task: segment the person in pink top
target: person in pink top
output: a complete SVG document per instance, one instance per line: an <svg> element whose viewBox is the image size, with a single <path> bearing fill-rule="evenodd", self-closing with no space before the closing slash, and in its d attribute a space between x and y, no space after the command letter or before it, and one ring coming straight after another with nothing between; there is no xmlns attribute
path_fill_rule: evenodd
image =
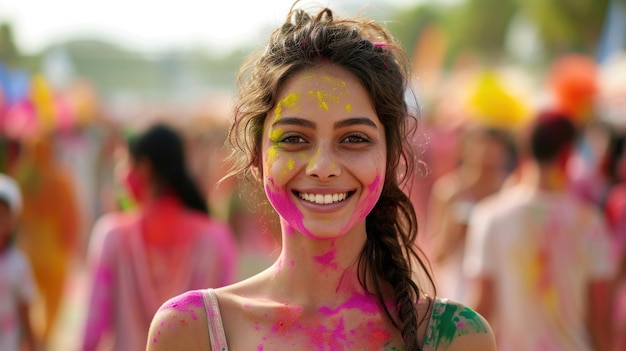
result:
<svg viewBox="0 0 626 351"><path fill-rule="evenodd" d="M144 349L151 319L161 304L170 298L187 290L210 287L219 287L232 283L237 277L238 250L231 228L208 214L207 203L195 182L189 174L186 165L183 138L174 128L164 124L155 124L142 134L130 139L128 146L128 163L121 166L120 174L136 205L131 211L106 214L95 222L90 242L88 256L92 286L82 344L82 350L99 350L100 344L106 344L110 349L123 351Z"/></svg>

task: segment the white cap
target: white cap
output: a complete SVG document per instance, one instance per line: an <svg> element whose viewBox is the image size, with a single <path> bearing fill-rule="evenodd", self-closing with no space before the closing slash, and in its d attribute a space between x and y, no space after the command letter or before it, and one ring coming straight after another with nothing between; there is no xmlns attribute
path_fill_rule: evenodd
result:
<svg viewBox="0 0 626 351"><path fill-rule="evenodd" d="M4 201L8 204L10 209L12 213L16 216L20 214L22 209L22 197L21 192L19 186L15 180L5 174L0 173L0 200Z"/></svg>

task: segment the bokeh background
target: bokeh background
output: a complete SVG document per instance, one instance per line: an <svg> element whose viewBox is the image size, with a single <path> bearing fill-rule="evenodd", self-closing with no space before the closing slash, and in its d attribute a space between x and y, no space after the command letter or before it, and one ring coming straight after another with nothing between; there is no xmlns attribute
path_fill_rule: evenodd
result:
<svg viewBox="0 0 626 351"><path fill-rule="evenodd" d="M246 277L267 267L277 251L270 235L239 219L247 209L235 183L216 188L217 181L223 174L224 141L235 84L235 72L247 54L261 47L267 34L283 20L292 1L281 0L266 1L151 1L127 0L95 2L71 0L0 0L0 171L14 175L20 182L25 193L35 193L40 211L25 214L24 221L43 221L42 212L63 206L64 196L39 191L39 183L54 169L64 176L76 204L70 212L57 215L78 218L77 230L63 254L72 266L72 278L66 284L62 306L48 350L73 350L78 343L85 307L84 266L85 251L94 220L105 212L126 208L114 171L121 146L127 136L157 120L167 120L181 129L187 138L192 169L208 198L214 214L232 223L244 254L240 276ZM586 162L577 171L604 179L597 164L606 151L610 132L625 133L626 124L626 0L390 0L382 1L340 0L304 2L307 6L328 5L339 13L352 16L360 13L386 23L410 55L413 71L412 86L422 125L414 143L423 162L411 189L423 233L429 228L428 201L433 182L459 164L457 142L461 128L472 124L502 128L516 135L541 107L556 106L569 112L580 127L593 124L605 127L597 129ZM427 249L429 244L425 234L419 240ZM604 180L598 180L597 187L608 187Z"/></svg>

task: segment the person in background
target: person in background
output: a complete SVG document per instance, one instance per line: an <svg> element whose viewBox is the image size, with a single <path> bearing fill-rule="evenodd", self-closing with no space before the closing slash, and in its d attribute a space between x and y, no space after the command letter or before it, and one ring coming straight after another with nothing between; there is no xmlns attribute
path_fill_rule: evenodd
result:
<svg viewBox="0 0 626 351"><path fill-rule="evenodd" d="M384 27L363 17L340 18L328 7L314 13L298 8L297 1L288 13L286 21L270 35L267 45L242 67L229 138L237 158L232 175L247 175L255 179L280 218L281 251L275 263L267 269L238 283L217 289L190 290L165 302L152 319L146 350L441 350L490 351L496 348L490 327L483 318L462 304L436 297L425 258L416 252L417 219L411 201L401 186L412 174L414 160L408 137L413 135L416 119L409 111L406 100L408 70L407 59L399 44Z"/></svg>
<svg viewBox="0 0 626 351"><path fill-rule="evenodd" d="M610 290L615 264L610 253L610 240L604 218L596 207L579 198L570 187L566 173L566 167L577 138L577 130L569 116L550 111L540 111L520 140L525 157L518 182L487 198L477 204L470 218L464 265L465 272L473 281L474 294L470 304L493 325L499 351L571 350L608 351L611 345Z"/></svg>
<svg viewBox="0 0 626 351"><path fill-rule="evenodd" d="M443 175L435 181L430 199L430 214L432 224L429 228L429 236L432 243L433 263L439 290L443 296L466 302L467 279L462 269L467 226L472 210L476 203L488 196L497 193L502 187L511 170L514 159L512 138L506 130L468 122L463 131L459 147L459 165L453 170Z"/></svg>
<svg viewBox="0 0 626 351"><path fill-rule="evenodd" d="M80 227L83 220L83 212L78 205L78 197L73 174L58 158L56 152L56 140L54 134L43 134L23 142L17 162L14 177L22 189L23 207L20 224L20 234L15 242L25 253L31 263L38 292L33 308L36 312L33 319L34 331L46 346L50 345L53 333L58 326L61 305L65 296L67 286L75 267L82 259Z"/></svg>
<svg viewBox="0 0 626 351"><path fill-rule="evenodd" d="M615 332L615 338L616 351L626 351L626 131L623 130L619 131L615 130L612 134L607 153L607 159L606 163L607 173L610 180L610 185L607 196L604 211L607 222L612 234L612 247L617 258L618 266L613 291L615 307L613 309L613 317L616 325Z"/></svg>
<svg viewBox="0 0 626 351"><path fill-rule="evenodd" d="M128 145L128 161L118 166L118 175L134 199L134 208L130 211L105 214L94 224L88 255L91 283L91 294L81 350L96 350L102 344L113 350L144 350L150 320L160 305L168 299L189 289L224 286L234 281L237 273L238 251L230 226L209 215L206 199L188 172L183 138L177 130L167 124L155 123L142 133L130 138Z"/></svg>
<svg viewBox="0 0 626 351"><path fill-rule="evenodd" d="M27 257L14 243L18 221L22 208L22 198L20 189L16 181L5 174L0 174L0 350L7 351L38 350L38 344L32 329L30 317L30 310L35 297L36 288L30 263Z"/></svg>

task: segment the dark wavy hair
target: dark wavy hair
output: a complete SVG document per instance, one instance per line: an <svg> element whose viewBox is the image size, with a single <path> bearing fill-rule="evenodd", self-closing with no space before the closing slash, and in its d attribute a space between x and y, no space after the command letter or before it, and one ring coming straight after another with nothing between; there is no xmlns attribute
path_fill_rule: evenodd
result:
<svg viewBox="0 0 626 351"><path fill-rule="evenodd" d="M264 121L269 111L275 106L280 91L287 79L302 71L324 64L334 64L352 73L368 91L385 132L387 147L387 169L382 193L377 203L366 219L367 240L359 259L359 279L363 287L377 295L380 305L393 325L400 330L408 350L419 350L417 335L418 326L426 316L418 318L417 299L427 294L416 284L416 274L426 278L433 293L435 288L427 263L415 243L417 232L417 219L412 203L401 187L412 175L415 161L409 141L417 126L417 118L410 113L405 98L408 87L409 67L406 55L389 31L374 21L361 18L337 18L329 8L324 8L314 15L296 7L297 2L292 7L284 24L271 34L265 48L247 58L237 75L238 91L234 107L234 116L228 139L233 148L233 169L230 176L242 176L249 179L252 167L260 167L261 139ZM388 285L392 288L397 309L392 311L384 303L383 291ZM417 265L420 271L412 269Z"/></svg>
<svg viewBox="0 0 626 351"><path fill-rule="evenodd" d="M182 137L177 130L170 126L162 123L158 123L151 126L141 134L132 136L128 140L128 150L133 161L147 160L151 164L153 174L162 191L171 190L184 204L187 208L208 214L208 202L201 192L198 186L189 173L186 164L185 150Z"/></svg>

